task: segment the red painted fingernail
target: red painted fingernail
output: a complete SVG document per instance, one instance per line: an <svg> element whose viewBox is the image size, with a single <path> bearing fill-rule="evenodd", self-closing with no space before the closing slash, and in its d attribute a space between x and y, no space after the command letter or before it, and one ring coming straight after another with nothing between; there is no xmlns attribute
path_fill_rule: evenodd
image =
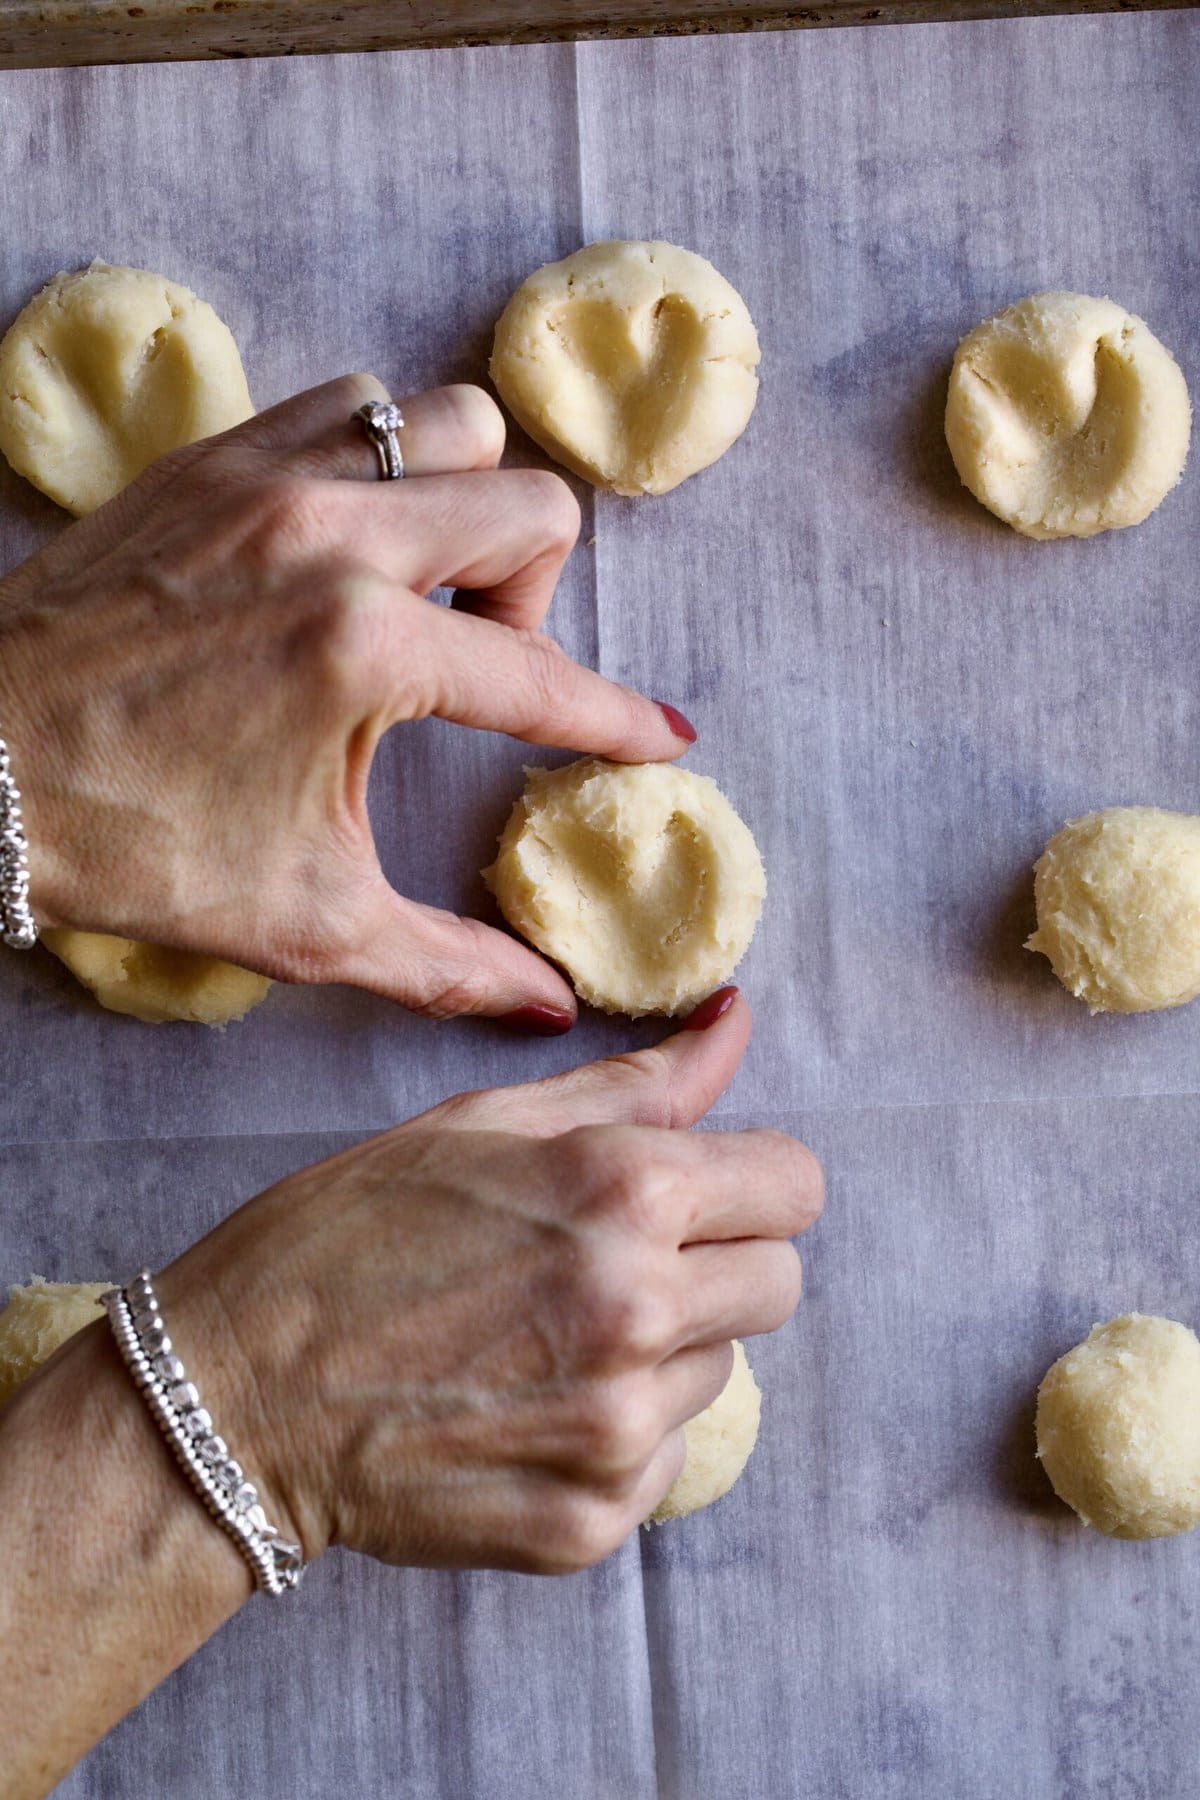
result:
<svg viewBox="0 0 1200 1800"><path fill-rule="evenodd" d="M530 1004L498 1017L498 1022L516 1032L526 1035L548 1037L563 1035L571 1029L575 1022L574 1015L564 1009L545 1004Z"/></svg>
<svg viewBox="0 0 1200 1800"><path fill-rule="evenodd" d="M687 718L674 706L660 699L657 704L665 717L670 728L674 734L689 743L694 743L697 739L697 731Z"/></svg>
<svg viewBox="0 0 1200 1800"><path fill-rule="evenodd" d="M718 1021L731 1007L738 994L738 986L730 984L717 990L700 1003L684 1023L682 1029L696 1031L706 1030Z"/></svg>

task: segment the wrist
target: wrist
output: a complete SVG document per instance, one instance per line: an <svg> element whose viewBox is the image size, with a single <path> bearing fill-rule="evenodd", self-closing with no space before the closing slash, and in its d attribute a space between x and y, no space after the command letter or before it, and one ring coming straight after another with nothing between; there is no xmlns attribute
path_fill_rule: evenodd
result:
<svg viewBox="0 0 1200 1800"><path fill-rule="evenodd" d="M102 1319L74 1338L16 1394L0 1416L0 1738L5 1746L5 1793L43 1793L110 1727L207 1639L251 1595L248 1567L188 1491L116 1352L107 1324Z"/></svg>
<svg viewBox="0 0 1200 1800"><path fill-rule="evenodd" d="M71 859L71 831L66 821L66 791L59 767L59 736L34 641L39 637L38 622L24 617L0 632L0 736L8 746L13 777L20 790L25 833L29 843L29 904L39 928L78 922L81 915L77 892L78 876Z"/></svg>
<svg viewBox="0 0 1200 1800"><path fill-rule="evenodd" d="M168 1333L218 1432L257 1490L263 1511L282 1538L301 1544L306 1564L320 1555L329 1544L329 1526L296 1477L297 1450L304 1436L289 1398L298 1388L286 1375L296 1362L278 1328L262 1329L255 1309L226 1297L225 1284L196 1265L204 1253L202 1244L154 1279Z"/></svg>

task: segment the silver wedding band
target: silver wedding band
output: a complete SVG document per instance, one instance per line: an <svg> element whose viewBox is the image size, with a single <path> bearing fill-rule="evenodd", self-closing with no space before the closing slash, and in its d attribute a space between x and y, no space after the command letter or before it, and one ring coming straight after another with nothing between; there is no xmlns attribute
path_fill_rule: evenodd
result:
<svg viewBox="0 0 1200 1800"><path fill-rule="evenodd" d="M400 407L393 402L369 401L358 408L351 417L361 420L378 457L381 479L396 480L404 478L405 473L403 456L397 432L405 426Z"/></svg>

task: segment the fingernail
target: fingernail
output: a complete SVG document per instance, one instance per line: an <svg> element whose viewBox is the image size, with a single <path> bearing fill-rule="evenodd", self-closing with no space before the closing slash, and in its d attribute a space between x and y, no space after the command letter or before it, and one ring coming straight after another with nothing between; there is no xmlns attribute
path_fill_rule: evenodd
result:
<svg viewBox="0 0 1200 1800"><path fill-rule="evenodd" d="M657 704L665 717L670 728L674 734L689 743L694 743L697 739L697 730L679 710L669 703L659 700Z"/></svg>
<svg viewBox="0 0 1200 1800"><path fill-rule="evenodd" d="M730 984L717 990L700 1003L684 1023L682 1029L696 1031L706 1030L718 1021L731 1007L738 994L738 986Z"/></svg>
<svg viewBox="0 0 1200 1800"><path fill-rule="evenodd" d="M574 1015L564 1009L546 1004L529 1004L497 1017L499 1023L518 1033L534 1036L550 1037L562 1035L571 1030L575 1022Z"/></svg>

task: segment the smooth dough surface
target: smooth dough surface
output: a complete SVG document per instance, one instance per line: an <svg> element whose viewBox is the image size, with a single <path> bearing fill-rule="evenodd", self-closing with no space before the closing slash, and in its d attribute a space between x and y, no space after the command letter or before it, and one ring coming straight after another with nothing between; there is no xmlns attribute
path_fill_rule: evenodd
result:
<svg viewBox="0 0 1200 1800"><path fill-rule="evenodd" d="M7 1305L0 1312L0 1409L5 1405L15 1391L64 1341L101 1316L96 1303L101 1295L115 1284L109 1282L74 1284L48 1283L35 1276L28 1286L11 1286Z"/></svg>
<svg viewBox="0 0 1200 1800"><path fill-rule="evenodd" d="M1146 806L1106 808L1068 822L1050 841L1035 866L1037 929L1025 947L1046 955L1062 984L1095 1012L1141 1012L1183 1005L1200 994L1200 817Z"/></svg>
<svg viewBox="0 0 1200 1800"><path fill-rule="evenodd" d="M1143 321L1108 299L1051 290L1023 299L978 326L960 342L954 359L945 418L946 437L960 478L979 501L1020 532L1037 539L1086 536L1143 521L1179 481L1188 453L1191 413L1186 381L1171 355Z"/></svg>
<svg viewBox="0 0 1200 1800"><path fill-rule="evenodd" d="M620 765L587 759L556 770L528 769L526 790L515 804L500 841L497 859L483 874L509 923L568 972L581 998L606 1011L638 1015L687 1011L727 979L750 943L765 894L764 868L751 833L712 780L668 764Z"/></svg>
<svg viewBox="0 0 1200 1800"><path fill-rule="evenodd" d="M733 1341L734 1363L730 1378L716 1402L685 1426L686 1458L684 1469L650 1518L653 1524L691 1514L715 1502L731 1489L741 1475L758 1439L762 1398L740 1341Z"/></svg>
<svg viewBox="0 0 1200 1800"><path fill-rule="evenodd" d="M223 961L186 952L161 948L123 938L64 929L43 930L40 939L105 1008L150 1023L182 1021L218 1026L241 1018L264 998L271 984L268 978Z"/></svg>
<svg viewBox="0 0 1200 1800"><path fill-rule="evenodd" d="M551 456L594 485L626 495L662 494L718 459L744 431L755 405L760 352L755 328L740 294L704 257L665 242L604 241L535 271L515 290L497 324L490 369L493 382L516 421Z"/></svg>
<svg viewBox="0 0 1200 1800"><path fill-rule="evenodd" d="M20 313L0 343L0 448L15 470L72 513L87 514L118 493L157 457L245 421L254 411L235 340L214 310L188 289L152 272L95 262L86 269L56 276Z"/></svg>
<svg viewBox="0 0 1200 1800"><path fill-rule="evenodd" d="M1087 1338L1052 1365L1039 1388L1036 1425L1038 1454L1057 1494L1078 1513L1084 1524L1115 1537L1140 1539L1172 1535L1192 1529L1200 1520L1200 1341L1190 1329L1172 1320L1134 1313L1094 1326Z"/></svg>

